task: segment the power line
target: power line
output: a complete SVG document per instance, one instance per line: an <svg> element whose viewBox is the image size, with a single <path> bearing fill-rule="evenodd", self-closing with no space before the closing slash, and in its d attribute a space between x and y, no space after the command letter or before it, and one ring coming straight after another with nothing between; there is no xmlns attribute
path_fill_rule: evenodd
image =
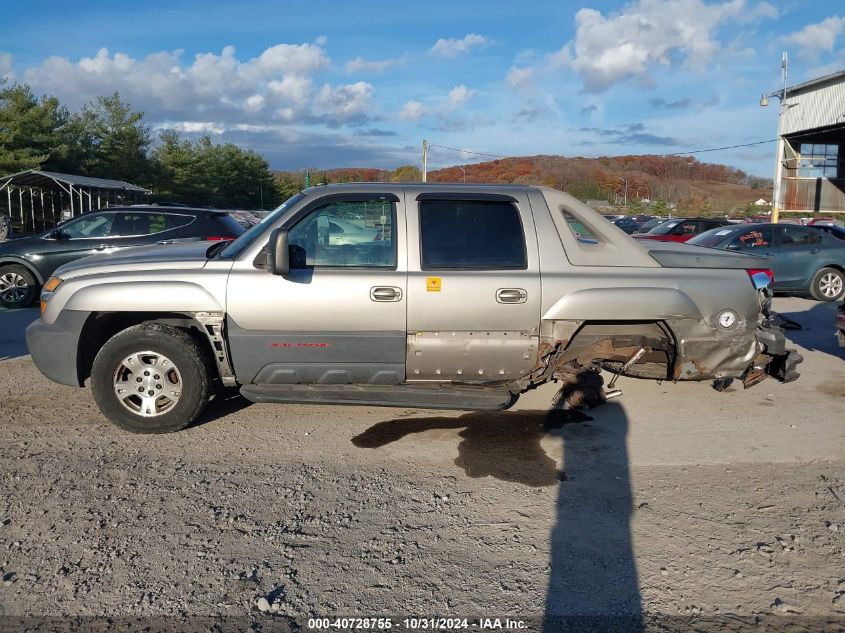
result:
<svg viewBox="0 0 845 633"><path fill-rule="evenodd" d="M687 151L663 154L665 156L674 156L692 154L711 152L732 149L741 148L776 142L778 139L769 139L771 140L766 140L742 144L714 148L710 148Z"/></svg>
<svg viewBox="0 0 845 633"><path fill-rule="evenodd" d="M437 144L432 143L428 143L428 147L436 147L452 151L468 154L497 158L509 158L506 156L498 155L487 153L477 152L470 150L461 149L444 146Z"/></svg>
<svg viewBox="0 0 845 633"><path fill-rule="evenodd" d="M704 153L728 150L748 147L777 142L777 138L753 142L712 148L706 148L662 154L664 156L678 156ZM432 143L428 143L428 147L435 147L466 154L503 159L511 157L506 156L455 148Z"/></svg>

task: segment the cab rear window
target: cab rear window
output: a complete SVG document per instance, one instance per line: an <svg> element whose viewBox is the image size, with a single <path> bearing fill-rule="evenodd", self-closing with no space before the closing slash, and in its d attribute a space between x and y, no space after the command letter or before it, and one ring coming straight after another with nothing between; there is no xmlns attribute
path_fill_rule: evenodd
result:
<svg viewBox="0 0 845 633"><path fill-rule="evenodd" d="M423 270L446 269L474 269L478 270L527 269L527 262L524 233L518 211L514 204L505 201L447 200L426 200L419 203L422 264Z"/></svg>

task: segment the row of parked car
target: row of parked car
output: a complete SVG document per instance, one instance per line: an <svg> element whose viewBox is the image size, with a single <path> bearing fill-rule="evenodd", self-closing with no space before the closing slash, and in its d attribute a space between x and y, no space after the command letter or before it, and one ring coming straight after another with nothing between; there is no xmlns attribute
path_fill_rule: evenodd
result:
<svg viewBox="0 0 845 633"><path fill-rule="evenodd" d="M699 217L687 218L650 218L646 216L604 216L612 223L638 240L684 243L699 246L737 251L764 257L767 261L761 263L761 268L768 268L774 273L774 291L808 294L820 301L837 301L845 296L845 228L837 219L810 220L806 225L796 222L774 224L767 222L748 223L744 220Z"/></svg>
<svg viewBox="0 0 845 633"><path fill-rule="evenodd" d="M244 211L215 210L174 204L170 205L136 205L121 207L111 207L87 213L68 220L41 234L22 236L13 235L0 243L0 304L10 308L26 307L34 302L40 289L56 268L64 264L90 255L115 252L130 247L161 245L195 241L211 242L234 239L259 222L256 217Z"/></svg>

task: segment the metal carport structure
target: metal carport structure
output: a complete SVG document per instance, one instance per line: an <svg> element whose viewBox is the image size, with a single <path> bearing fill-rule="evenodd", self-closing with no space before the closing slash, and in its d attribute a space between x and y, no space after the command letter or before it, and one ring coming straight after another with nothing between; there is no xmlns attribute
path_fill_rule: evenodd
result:
<svg viewBox="0 0 845 633"><path fill-rule="evenodd" d="M49 228L61 220L63 211L68 211L72 216L113 204L137 202L139 197L151 194L149 189L123 181L36 170L29 170L0 177L0 206L5 196L6 210L16 230L25 233ZM18 193L15 197L12 193L13 189Z"/></svg>

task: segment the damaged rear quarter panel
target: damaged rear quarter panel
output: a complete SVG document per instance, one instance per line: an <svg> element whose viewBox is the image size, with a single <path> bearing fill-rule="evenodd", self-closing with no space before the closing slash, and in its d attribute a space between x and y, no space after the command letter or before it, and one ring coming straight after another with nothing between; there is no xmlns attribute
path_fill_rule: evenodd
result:
<svg viewBox="0 0 845 633"><path fill-rule="evenodd" d="M562 212L554 204L563 203L576 212L587 213L579 203L555 191L549 213L535 213L540 244L543 295L541 313L543 321L541 331L574 331L577 327L562 326L561 322L576 324L594 321L651 321L664 323L675 339L677 354L671 376L678 381L740 376L753 361L759 349L755 334L761 318L759 300L745 270L714 268L667 268L657 263L629 236L608 231L607 238L617 243L613 249L607 249L605 244L597 245L604 251L603 264L597 265L586 259L583 265L574 265L564 250L566 223L555 217ZM733 310L739 317L731 329L722 329L717 324L717 316L724 310ZM543 340L545 350L569 340ZM545 205L546 201L543 195L531 198L532 205ZM579 249L589 249L591 245L579 243Z"/></svg>

